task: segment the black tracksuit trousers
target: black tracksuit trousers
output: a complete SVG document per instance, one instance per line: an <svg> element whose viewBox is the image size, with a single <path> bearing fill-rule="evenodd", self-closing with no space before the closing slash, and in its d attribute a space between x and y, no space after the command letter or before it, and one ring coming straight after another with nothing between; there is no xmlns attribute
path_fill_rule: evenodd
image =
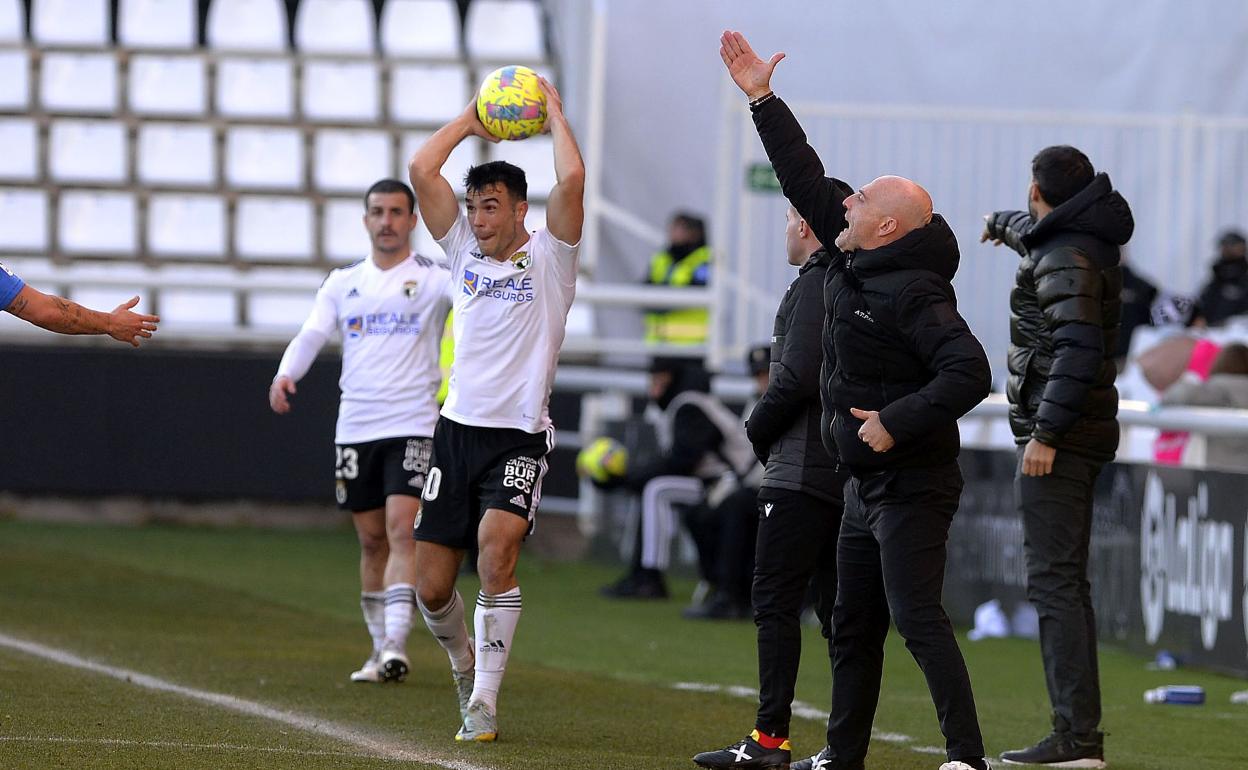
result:
<svg viewBox="0 0 1248 770"><path fill-rule="evenodd" d="M950 760L984 757L984 749L968 672L941 600L946 562L947 535L961 495L962 478L956 462L936 467L893 469L856 475L847 486L845 510L838 543L838 594L833 615L833 696L827 738L836 770L858 770L863 766L880 693L885 639L892 619L925 677L938 716Z"/></svg>
<svg viewBox="0 0 1248 770"><path fill-rule="evenodd" d="M816 609L831 651L831 619L837 588L836 545L842 512L842 481L836 488L837 502L831 502L800 492L766 487L760 490L758 500L759 513L752 594L759 658L760 702L756 722L759 732L774 736L788 736L792 704L801 651L800 612L813 577L817 598Z"/></svg>

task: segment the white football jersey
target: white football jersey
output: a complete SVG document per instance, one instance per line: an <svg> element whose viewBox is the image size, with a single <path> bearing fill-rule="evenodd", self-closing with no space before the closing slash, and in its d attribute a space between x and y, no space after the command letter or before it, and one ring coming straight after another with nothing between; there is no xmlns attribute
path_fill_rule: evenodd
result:
<svg viewBox="0 0 1248 770"><path fill-rule="evenodd" d="M559 352L564 338L567 315L575 295L578 247L560 241L543 228L531 233L529 242L504 262L482 255L466 215L461 211L454 225L438 243L446 252L454 282L454 325L455 354L443 416L463 424L481 427L514 428L535 434L552 426L547 408Z"/></svg>
<svg viewBox="0 0 1248 770"><path fill-rule="evenodd" d="M404 436L431 436L438 412L436 396L441 382L439 364L440 342L451 301L450 273L445 264L414 254L393 268L382 271L371 258L331 271L317 294L314 307L304 326L332 338L335 328L342 334L342 370L339 384L342 392L335 438L337 444L350 444Z"/></svg>

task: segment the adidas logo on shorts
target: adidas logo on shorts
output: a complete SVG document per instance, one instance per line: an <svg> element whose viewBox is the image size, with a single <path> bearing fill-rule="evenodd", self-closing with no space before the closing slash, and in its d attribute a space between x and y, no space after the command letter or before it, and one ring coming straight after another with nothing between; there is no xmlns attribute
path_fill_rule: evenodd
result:
<svg viewBox="0 0 1248 770"><path fill-rule="evenodd" d="M527 507L527 502L523 495L517 495L510 500L511 504L516 505L522 507Z"/></svg>

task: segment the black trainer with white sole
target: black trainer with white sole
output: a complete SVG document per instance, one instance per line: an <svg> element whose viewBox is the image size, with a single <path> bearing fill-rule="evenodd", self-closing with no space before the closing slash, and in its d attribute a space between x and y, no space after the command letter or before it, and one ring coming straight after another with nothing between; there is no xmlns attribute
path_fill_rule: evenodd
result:
<svg viewBox="0 0 1248 770"><path fill-rule="evenodd" d="M1001 757L1003 763L1009 765L1031 765L1047 767L1095 770L1102 770L1107 767L1104 760L1103 733L1098 731L1083 735L1078 735L1071 732L1055 731L1036 744L1024 749L1004 752Z"/></svg>
<svg viewBox="0 0 1248 770"><path fill-rule="evenodd" d="M693 757L694 763L704 768L730 768L734 770L753 770L757 769L778 770L788 770L791 757L791 747L787 738L778 748L770 749L763 747L758 741L760 734L755 729L750 735L734 744L718 750L699 753Z"/></svg>

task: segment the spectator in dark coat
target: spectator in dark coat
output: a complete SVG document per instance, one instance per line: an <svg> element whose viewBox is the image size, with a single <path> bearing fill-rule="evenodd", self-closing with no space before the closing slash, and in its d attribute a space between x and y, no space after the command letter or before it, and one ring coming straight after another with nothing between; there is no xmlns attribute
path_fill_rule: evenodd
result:
<svg viewBox="0 0 1248 770"><path fill-rule="evenodd" d="M1209 325L1216 326L1235 316L1248 313L1248 245L1240 232L1231 230L1222 235L1218 243L1220 251L1219 257L1212 265L1212 276L1201 290L1199 302L1202 314Z"/></svg>

